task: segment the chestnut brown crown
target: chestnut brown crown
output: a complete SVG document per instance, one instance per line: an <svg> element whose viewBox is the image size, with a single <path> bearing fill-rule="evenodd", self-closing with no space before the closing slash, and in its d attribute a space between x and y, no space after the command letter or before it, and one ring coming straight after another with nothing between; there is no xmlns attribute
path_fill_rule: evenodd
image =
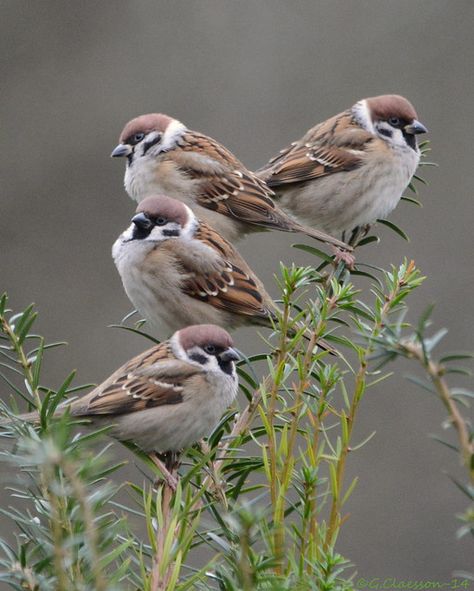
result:
<svg viewBox="0 0 474 591"><path fill-rule="evenodd" d="M374 120L387 120L393 117L397 117L401 120L409 123L417 119L417 114L412 104L405 98L399 95L382 95L375 97L367 98L366 101Z"/></svg>
<svg viewBox="0 0 474 591"><path fill-rule="evenodd" d="M119 140L120 144L126 144L131 143L130 139L137 134L142 133L146 135L152 131L157 131L161 133L165 132L168 126L174 119L162 113L153 113L139 116L129 121L125 126L120 135Z"/></svg>
<svg viewBox="0 0 474 591"><path fill-rule="evenodd" d="M153 195L155 196L150 196L141 201L137 207L136 213L143 213L150 218L154 218L163 217L171 221L179 223L183 227L185 226L189 218L188 210L182 202L164 195Z"/></svg>
<svg viewBox="0 0 474 591"><path fill-rule="evenodd" d="M180 330L178 333L180 343L184 350L187 351L196 346L203 348L209 345L212 345L218 349L224 350L233 347L233 340L227 331L213 324L203 324L201 325L192 325Z"/></svg>

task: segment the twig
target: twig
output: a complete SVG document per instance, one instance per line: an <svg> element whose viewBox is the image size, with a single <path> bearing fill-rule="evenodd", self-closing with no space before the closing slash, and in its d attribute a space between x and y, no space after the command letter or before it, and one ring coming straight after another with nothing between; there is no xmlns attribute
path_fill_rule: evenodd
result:
<svg viewBox="0 0 474 591"><path fill-rule="evenodd" d="M27 382L36 400L37 409L41 407L42 401L38 390L36 386L31 368L31 364L27 357L23 348L19 341L18 337L5 316L1 315L0 318L1 330L8 338L15 353L16 353L18 361L22 368Z"/></svg>
<svg viewBox="0 0 474 591"><path fill-rule="evenodd" d="M90 561L90 565L95 583L95 589L98 591L106 591L108 587L107 581L100 566L100 560L98 550L98 541L97 530L94 521L94 516L89 503L86 498L87 494L83 482L78 478L74 469L66 460L60 464L62 469L69 481L77 501L81 509L85 532L88 541Z"/></svg>
<svg viewBox="0 0 474 591"><path fill-rule="evenodd" d="M415 269L414 261L410 261L405 270L404 276L399 278L396 284L390 292L385 297L385 301L380 311L378 318L373 325L367 348L363 351L360 357L360 366L356 375L354 391L348 416L344 418L347 422L347 434L346 441L343 445L337 461L336 472L336 477L337 489L334 493L332 500L328 527L325 540L325 549L330 548L334 543L336 539L338 530L342 522L341 518L342 498L342 488L344 479L346 459L349 452L352 433L358 408L366 387L365 381L368 368L368 358L374 350L372 339L378 336L385 326L385 322L393 303L399 294L401 289L406 285L407 279Z"/></svg>
<svg viewBox="0 0 474 591"><path fill-rule="evenodd" d="M426 359L421 345L411 341L407 341L400 344L409 357L415 358L425 369L441 400L447 409L451 422L454 426L457 432L460 446L460 451L463 463L469 468L471 481L474 482L474 468L471 467L471 461L474 454L474 442L470 440L469 428L466 421L453 398L449 387L443 375L445 371L443 366L429 359Z"/></svg>
<svg viewBox="0 0 474 591"><path fill-rule="evenodd" d="M173 564L169 564L163 573L163 568L165 544L171 524L171 503L174 492L174 490L166 480L162 484L161 509L163 520L162 526L158 529L156 541L156 550L152 570L150 591L167 591L169 581L172 574ZM177 474L177 466L174 462L169 469L170 473L175 479Z"/></svg>

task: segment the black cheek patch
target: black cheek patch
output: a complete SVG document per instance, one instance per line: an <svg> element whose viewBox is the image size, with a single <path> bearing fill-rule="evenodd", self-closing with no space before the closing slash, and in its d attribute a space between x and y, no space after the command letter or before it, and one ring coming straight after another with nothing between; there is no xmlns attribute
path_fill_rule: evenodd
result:
<svg viewBox="0 0 474 591"><path fill-rule="evenodd" d="M391 138L393 134L392 131L382 128L380 128L379 131L381 134L387 137Z"/></svg>
<svg viewBox="0 0 474 591"><path fill-rule="evenodd" d="M161 134L158 135L158 136L149 141L144 143L143 154L144 155L146 154L149 149L161 141Z"/></svg>
<svg viewBox="0 0 474 591"><path fill-rule="evenodd" d="M180 233L179 229L174 229L170 230L164 229L162 232L163 235L169 237L177 237L181 234Z"/></svg>
<svg viewBox="0 0 474 591"><path fill-rule="evenodd" d="M194 361L202 365L206 364L208 362L208 358L205 356L198 353L192 353L189 358Z"/></svg>

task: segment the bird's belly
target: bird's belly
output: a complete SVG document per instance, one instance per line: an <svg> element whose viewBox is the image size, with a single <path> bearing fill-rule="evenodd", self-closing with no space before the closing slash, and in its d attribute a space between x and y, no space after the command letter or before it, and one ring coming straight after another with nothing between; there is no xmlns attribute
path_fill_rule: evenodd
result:
<svg viewBox="0 0 474 591"><path fill-rule="evenodd" d="M234 318L222 311L183 293L181 289L181 277L175 272L169 274L164 273L159 276L141 271L131 274L128 280L124 281L124 287L129 298L138 311L147 321L155 331L161 331L164 327L171 333L190 325L208 323L215 324L227 328L239 325L238 318Z"/></svg>
<svg viewBox="0 0 474 591"><path fill-rule="evenodd" d="M131 441L143 450L147 452L155 451L161 453L169 451L175 451L189 447L194 443L209 433L218 420L213 416L209 421L209 413L204 412L198 419L196 413L185 413L183 409L179 409L179 418L177 414L177 409L172 405L168 405L133 413L133 415L125 415L117 420L116 424L112 431L112 436L122 441Z"/></svg>
<svg viewBox="0 0 474 591"><path fill-rule="evenodd" d="M417 166L388 166L380 163L376 170L376 174L372 174L363 167L353 171L337 173L299 187L290 188L283 192L279 201L280 206L305 223L334 235L361 225L369 224L380 218L386 217L397 205Z"/></svg>
<svg viewBox="0 0 474 591"><path fill-rule="evenodd" d="M122 441L131 441L147 452L155 451L162 453L168 451L176 451L187 448L209 434L218 422L235 397L237 390L237 383L229 376L225 378L220 373L214 381L210 374L207 379L209 383L208 388L195 390L182 402L177 405L164 405L118 417L110 435Z"/></svg>

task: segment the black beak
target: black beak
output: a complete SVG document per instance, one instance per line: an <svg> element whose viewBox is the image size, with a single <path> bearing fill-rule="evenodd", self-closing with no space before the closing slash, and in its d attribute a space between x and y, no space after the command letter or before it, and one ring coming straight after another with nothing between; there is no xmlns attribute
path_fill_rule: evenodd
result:
<svg viewBox="0 0 474 591"><path fill-rule="evenodd" d="M421 123L415 119L416 120L413 120L411 124L405 126L404 129L405 133L412 135L420 134L429 132L428 131L428 129Z"/></svg>
<svg viewBox="0 0 474 591"><path fill-rule="evenodd" d="M111 157L121 157L128 156L132 151L132 150L131 146L124 144L118 144L114 149L111 154Z"/></svg>
<svg viewBox="0 0 474 591"><path fill-rule="evenodd" d="M222 362L237 361L241 358L239 354L236 350L232 348L229 348L224 351L218 356L219 358Z"/></svg>
<svg viewBox="0 0 474 591"><path fill-rule="evenodd" d="M147 217L145 213L141 212L140 212L133 217L131 221L136 226L141 230L147 230L153 225L149 218Z"/></svg>

